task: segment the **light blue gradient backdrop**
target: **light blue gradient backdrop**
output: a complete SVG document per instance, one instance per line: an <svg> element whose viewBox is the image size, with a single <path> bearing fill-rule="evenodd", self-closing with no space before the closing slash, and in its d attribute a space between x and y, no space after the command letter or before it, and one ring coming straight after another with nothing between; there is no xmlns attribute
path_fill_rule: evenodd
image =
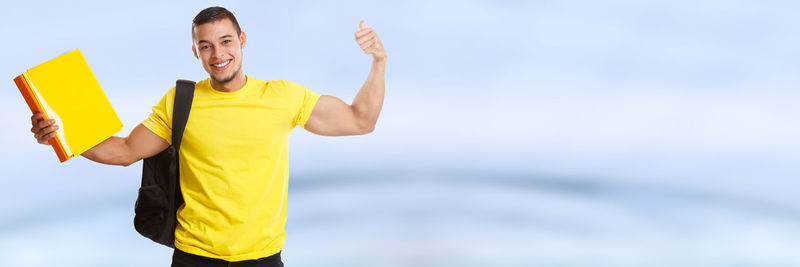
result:
<svg viewBox="0 0 800 267"><path fill-rule="evenodd" d="M29 131L29 111L11 79L26 69L77 47L82 50L125 126L118 135L128 135L177 78L200 80L208 77L190 51L190 21L201 8L221 4L234 12L248 37L243 67L248 75L261 79L289 79L318 92L351 101L365 79L371 61L355 45L353 35L362 19L379 33L389 53L386 100L376 132L366 136L333 138L315 136L297 128L290 140L291 183L284 262L295 266L800 266L800 163L800 92L800 39L797 1L579 1L409 1L400 3L352 2L116 2L12 1L4 4L4 15L0 17L5 85L0 96L3 129L0 133L0 255L7 266L168 266L171 251L137 235L132 226L133 206L139 182L141 163L126 168L100 165L79 157L61 165L50 148L36 144Z"/></svg>

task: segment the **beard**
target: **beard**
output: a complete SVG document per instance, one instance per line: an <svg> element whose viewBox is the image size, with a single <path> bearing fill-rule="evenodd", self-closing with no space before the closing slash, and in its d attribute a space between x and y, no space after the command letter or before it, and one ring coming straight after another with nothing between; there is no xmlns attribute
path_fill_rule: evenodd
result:
<svg viewBox="0 0 800 267"><path fill-rule="evenodd" d="M228 77L219 78L212 75L210 75L214 82L218 84L223 84L227 83L231 81L238 75L241 70L241 65L239 65L235 71Z"/></svg>

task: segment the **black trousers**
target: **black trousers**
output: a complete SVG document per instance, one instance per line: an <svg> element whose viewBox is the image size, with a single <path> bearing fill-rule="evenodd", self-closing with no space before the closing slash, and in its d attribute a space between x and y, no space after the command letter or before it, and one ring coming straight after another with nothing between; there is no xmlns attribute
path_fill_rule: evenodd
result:
<svg viewBox="0 0 800 267"><path fill-rule="evenodd" d="M284 267L280 257L280 252L271 256L266 257L254 260L249 260L233 262L229 262L224 260L200 256L187 253L177 249L175 249L173 255L171 267L252 267Z"/></svg>

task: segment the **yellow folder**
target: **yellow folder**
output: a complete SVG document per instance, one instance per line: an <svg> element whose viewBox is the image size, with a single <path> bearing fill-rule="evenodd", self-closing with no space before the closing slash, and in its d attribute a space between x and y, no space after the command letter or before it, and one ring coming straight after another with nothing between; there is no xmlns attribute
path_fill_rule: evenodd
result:
<svg viewBox="0 0 800 267"><path fill-rule="evenodd" d="M56 131L56 136L49 141L61 162L80 154L100 143L122 129L122 124L99 84L80 50L76 49L32 68L15 78L14 80L32 112L44 114L44 119L55 119L60 128Z"/></svg>

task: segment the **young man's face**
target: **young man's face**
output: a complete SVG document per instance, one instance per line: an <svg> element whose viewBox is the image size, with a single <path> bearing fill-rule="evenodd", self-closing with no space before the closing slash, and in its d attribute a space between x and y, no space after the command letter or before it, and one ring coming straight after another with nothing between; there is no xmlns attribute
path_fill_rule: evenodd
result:
<svg viewBox="0 0 800 267"><path fill-rule="evenodd" d="M241 63L242 49L247 41L244 32L238 35L234 26L230 19L222 19L212 22L203 24L195 27L193 31L193 46L192 48L196 58L200 59L201 63L206 71L215 82L224 84L234 79L241 71Z"/></svg>

